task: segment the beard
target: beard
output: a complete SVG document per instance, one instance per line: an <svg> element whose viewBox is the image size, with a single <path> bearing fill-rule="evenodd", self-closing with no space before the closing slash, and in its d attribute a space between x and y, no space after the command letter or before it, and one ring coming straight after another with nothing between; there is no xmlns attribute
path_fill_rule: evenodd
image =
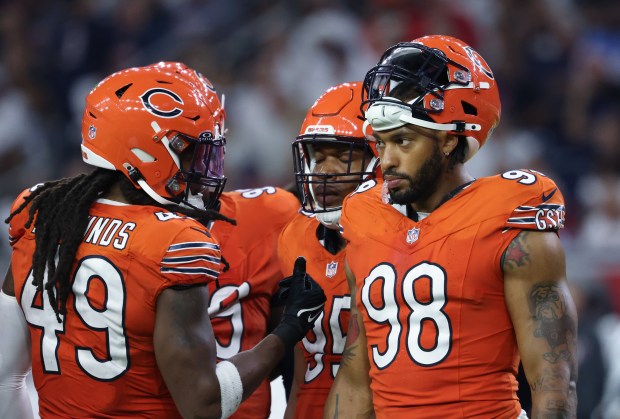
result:
<svg viewBox="0 0 620 419"><path fill-rule="evenodd" d="M387 169L383 174L398 176L406 179L409 183L409 187L405 189L395 190L389 190L391 200L396 204L405 205L411 204L427 198L435 192L440 181L443 170L442 156L438 146L433 149L433 153L422 166L417 173L413 176Z"/></svg>

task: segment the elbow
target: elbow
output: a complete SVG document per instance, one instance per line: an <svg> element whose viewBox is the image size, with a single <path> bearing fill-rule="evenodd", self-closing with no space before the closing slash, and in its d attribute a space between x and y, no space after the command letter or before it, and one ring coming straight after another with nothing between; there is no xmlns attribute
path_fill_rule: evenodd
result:
<svg viewBox="0 0 620 419"><path fill-rule="evenodd" d="M205 406L198 411L187 417L193 419L221 419L221 406L219 402L216 403L212 403L207 406Z"/></svg>
<svg viewBox="0 0 620 419"><path fill-rule="evenodd" d="M222 416L221 402L219 392L215 391L212 388L205 391L198 390L191 395L186 395L192 399L187 401L190 403L176 403L180 413L184 419L220 419Z"/></svg>
<svg viewBox="0 0 620 419"><path fill-rule="evenodd" d="M208 403L204 403L200 406L198 406L194 409L190 409L190 411L181 413L184 419L221 419L221 406L219 402Z"/></svg>

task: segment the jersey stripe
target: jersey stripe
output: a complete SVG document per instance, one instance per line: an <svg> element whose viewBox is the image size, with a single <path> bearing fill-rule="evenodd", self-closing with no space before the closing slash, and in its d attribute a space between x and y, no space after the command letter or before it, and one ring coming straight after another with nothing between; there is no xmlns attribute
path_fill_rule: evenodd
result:
<svg viewBox="0 0 620 419"><path fill-rule="evenodd" d="M220 250L219 245L209 242L187 242L181 243L171 245L168 249L168 252L172 252L177 251L191 249L207 249Z"/></svg>
<svg viewBox="0 0 620 419"><path fill-rule="evenodd" d="M219 274L217 270L201 267L182 267L178 268L166 267L161 267L161 273L174 273L190 275L199 274L203 274L210 277L214 278L218 278Z"/></svg>
<svg viewBox="0 0 620 419"><path fill-rule="evenodd" d="M198 256L193 256L171 257L167 257L162 260L162 264L186 264L194 262L203 261L214 263L219 265L221 263L221 259L213 256L200 255Z"/></svg>

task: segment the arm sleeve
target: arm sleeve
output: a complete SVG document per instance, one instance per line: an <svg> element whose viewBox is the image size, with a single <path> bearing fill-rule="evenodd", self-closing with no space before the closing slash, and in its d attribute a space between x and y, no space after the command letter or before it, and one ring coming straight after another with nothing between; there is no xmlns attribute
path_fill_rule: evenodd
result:
<svg viewBox="0 0 620 419"><path fill-rule="evenodd" d="M20 418L29 419L34 418L26 387L25 378L31 368L30 336L24 315L15 297L9 296L0 291L0 414L1 418Z"/></svg>

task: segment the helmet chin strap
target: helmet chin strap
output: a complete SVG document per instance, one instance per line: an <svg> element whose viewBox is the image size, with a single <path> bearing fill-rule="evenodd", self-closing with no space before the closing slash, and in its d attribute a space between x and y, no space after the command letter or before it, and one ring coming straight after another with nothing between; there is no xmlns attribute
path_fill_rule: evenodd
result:
<svg viewBox="0 0 620 419"><path fill-rule="evenodd" d="M176 203L178 202L171 201L163 197L156 192L142 179L136 181L140 187L153 199L157 202L162 205L175 205L180 206L185 208L194 209L205 210L203 199L202 200L203 195L201 193L195 194L190 192L187 200Z"/></svg>
<svg viewBox="0 0 620 419"><path fill-rule="evenodd" d="M161 196L150 187L145 180L141 179L140 179L135 182L150 196L150 197L160 204L165 205L178 205L178 203L168 200L165 198Z"/></svg>

